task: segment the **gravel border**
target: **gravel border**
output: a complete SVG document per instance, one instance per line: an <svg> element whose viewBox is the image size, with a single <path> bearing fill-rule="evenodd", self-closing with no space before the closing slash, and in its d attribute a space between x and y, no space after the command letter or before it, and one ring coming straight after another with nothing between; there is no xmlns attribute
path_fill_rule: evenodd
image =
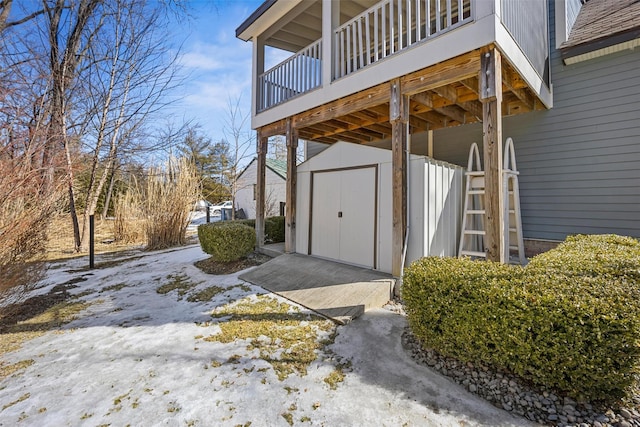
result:
<svg viewBox="0 0 640 427"><path fill-rule="evenodd" d="M517 414L537 423L556 426L603 427L640 427L640 388L634 388L634 394L628 403L620 407L604 407L584 402L577 402L570 398L534 385L506 372L502 372L481 364L464 363L452 358L445 357L432 350L423 349L407 325L402 337L402 345L411 357L418 363L435 370L471 392L483 398L499 408ZM390 302L385 308L402 315L407 315L399 302Z"/></svg>

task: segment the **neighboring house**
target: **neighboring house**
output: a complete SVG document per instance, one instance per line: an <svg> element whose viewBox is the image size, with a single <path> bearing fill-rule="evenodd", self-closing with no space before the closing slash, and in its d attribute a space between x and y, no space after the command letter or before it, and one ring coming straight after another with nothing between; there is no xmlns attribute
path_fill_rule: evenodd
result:
<svg viewBox="0 0 640 427"><path fill-rule="evenodd" d="M432 252L426 224L437 226L436 235L448 234L456 242L460 228L451 226L438 206L454 186L427 185L428 165L414 170L415 163L429 164L427 157L466 167L469 145L479 143L486 171L484 200L486 209L484 245L489 259L505 261L503 243L502 147L507 136L514 139L519 175L523 229L526 247L539 249L572 233L616 233L640 237L640 48L640 2L633 0L551 0L547 1L481 0L416 1L412 0L326 0L308 1L266 0L235 32L240 39L253 41L253 96L252 127L258 131L258 162L264 161L269 136L286 135L289 153L295 153L298 137L306 140L307 161L296 168L294 155L288 157L286 250L331 258L400 274L404 263ZM362 222L375 224L349 234L343 246L341 221L350 215L337 204L324 210L320 198L352 201L361 198L357 204L375 212ZM292 52L290 57L267 71L264 67L267 46ZM260 184L257 189L258 206L262 197ZM363 262L362 253L374 254ZM264 231L258 218L257 233ZM316 248L317 239L328 240ZM332 149L312 157L330 145Z"/></svg>
<svg viewBox="0 0 640 427"><path fill-rule="evenodd" d="M286 198L285 188L286 186L286 161L274 159L266 159L265 188L265 217L284 215L284 206ZM254 158L245 168L237 178L237 188L235 200L236 204L236 209L242 209L246 217L252 219L256 218L256 197L257 175L257 162Z"/></svg>

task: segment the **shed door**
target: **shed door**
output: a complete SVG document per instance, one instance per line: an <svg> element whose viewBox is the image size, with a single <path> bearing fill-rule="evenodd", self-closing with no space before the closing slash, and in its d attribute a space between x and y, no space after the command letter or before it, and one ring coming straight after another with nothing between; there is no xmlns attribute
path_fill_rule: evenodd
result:
<svg viewBox="0 0 640 427"><path fill-rule="evenodd" d="M371 268L375 268L375 241L376 187L376 167L367 168L349 169L327 172L315 172L313 179L312 222L311 231L311 254L322 257Z"/></svg>

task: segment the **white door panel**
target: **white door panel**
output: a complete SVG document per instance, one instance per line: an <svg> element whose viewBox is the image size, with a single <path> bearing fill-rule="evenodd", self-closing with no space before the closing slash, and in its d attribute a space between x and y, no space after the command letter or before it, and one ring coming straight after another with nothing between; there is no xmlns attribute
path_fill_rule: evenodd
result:
<svg viewBox="0 0 640 427"><path fill-rule="evenodd" d="M349 263L373 268L374 264L375 190L375 169L371 168L346 170L341 172L342 183L341 206L342 217L340 227L340 260Z"/></svg>
<svg viewBox="0 0 640 427"><path fill-rule="evenodd" d="M330 258L336 258L336 255L339 251L339 236L340 232L339 227L340 223L337 214L340 204L340 175L335 173L317 173L313 175L312 228L311 253L318 256Z"/></svg>
<svg viewBox="0 0 640 427"><path fill-rule="evenodd" d="M313 186L311 238L311 254L371 268L375 266L374 260L376 200L376 168L349 169L329 172L318 172L313 174Z"/></svg>

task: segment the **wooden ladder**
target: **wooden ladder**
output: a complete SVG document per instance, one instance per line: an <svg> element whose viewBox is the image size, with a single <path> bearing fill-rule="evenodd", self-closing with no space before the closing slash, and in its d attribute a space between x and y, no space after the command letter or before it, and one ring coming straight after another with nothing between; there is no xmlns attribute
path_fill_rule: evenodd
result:
<svg viewBox="0 0 640 427"><path fill-rule="evenodd" d="M459 250L458 255L486 259L486 252L484 248L484 242L485 230L484 221L486 213L484 206L485 186L485 173L482 169L477 143L473 143L470 149L466 177L466 183L465 200ZM509 137L505 143L503 172L504 228L504 257L503 262L516 262L521 264L525 263L520 207L518 177L513 140ZM511 258L511 251L517 251L517 257Z"/></svg>

